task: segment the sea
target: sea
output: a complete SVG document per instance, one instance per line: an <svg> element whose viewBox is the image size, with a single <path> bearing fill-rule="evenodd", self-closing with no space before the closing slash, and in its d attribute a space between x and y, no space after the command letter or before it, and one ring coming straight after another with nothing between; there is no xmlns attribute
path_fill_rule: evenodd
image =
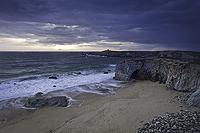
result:
<svg viewBox="0 0 200 133"><path fill-rule="evenodd" d="M115 90L120 89L129 84L128 83L121 81L114 80L113 78L115 75L115 66L122 60L124 60L128 58L106 57L89 55L88 52L0 52L0 119L0 124L4 123L8 121L22 116L31 113L37 109L33 108L29 108L23 107L27 99L34 96L37 92L42 92L44 96L50 97L57 96L66 96L69 100L69 106L81 106L86 99L104 95L111 95L111 96L116 94ZM48 79L53 76L58 79Z"/></svg>

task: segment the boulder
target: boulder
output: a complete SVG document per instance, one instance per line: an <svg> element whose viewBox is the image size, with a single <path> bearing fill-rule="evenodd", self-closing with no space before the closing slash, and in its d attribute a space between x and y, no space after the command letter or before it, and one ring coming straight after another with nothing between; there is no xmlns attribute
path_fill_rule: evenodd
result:
<svg viewBox="0 0 200 133"><path fill-rule="evenodd" d="M52 76L50 77L48 78L50 79L57 79L57 77Z"/></svg>
<svg viewBox="0 0 200 133"><path fill-rule="evenodd" d="M186 91L193 92L197 90L200 84L200 63L198 62L187 61L174 59L156 58L147 58L143 59L131 59L122 61L118 64L117 65L115 69L115 79L118 80L131 81L131 79L148 80L155 81L159 81L159 83L163 83L166 84L166 89L174 89L180 91Z"/></svg>
<svg viewBox="0 0 200 133"><path fill-rule="evenodd" d="M110 91L111 90L104 88L100 88L102 89L97 89L103 93L106 93Z"/></svg>
<svg viewBox="0 0 200 133"><path fill-rule="evenodd" d="M104 74L108 74L108 72L104 72Z"/></svg>
<svg viewBox="0 0 200 133"><path fill-rule="evenodd" d="M191 106L195 106L200 107L200 86L199 89L191 95L189 99L188 99L186 103Z"/></svg>
<svg viewBox="0 0 200 133"><path fill-rule="evenodd" d="M34 95L35 96L37 97L42 96L43 93L41 92L39 92Z"/></svg>
<svg viewBox="0 0 200 133"><path fill-rule="evenodd" d="M39 97L33 98L29 98L26 102L24 106L27 107L37 108L47 106L62 107L64 107L68 106L68 101L66 97L64 96L56 96L58 97L47 98L41 97L37 98Z"/></svg>

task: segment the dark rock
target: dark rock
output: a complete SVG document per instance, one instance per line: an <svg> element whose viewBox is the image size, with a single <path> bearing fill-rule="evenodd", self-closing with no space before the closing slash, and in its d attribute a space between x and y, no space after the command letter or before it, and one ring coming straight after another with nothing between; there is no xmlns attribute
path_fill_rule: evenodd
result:
<svg viewBox="0 0 200 133"><path fill-rule="evenodd" d="M42 97L36 98L29 98L26 102L24 106L26 107L30 107L37 108L47 106L63 107L68 106L68 101L65 96L57 96L59 97L46 98Z"/></svg>
<svg viewBox="0 0 200 133"><path fill-rule="evenodd" d="M0 118L0 124L8 122L7 121L7 119L5 118Z"/></svg>
<svg viewBox="0 0 200 133"><path fill-rule="evenodd" d="M79 74L83 74L80 72L76 73Z"/></svg>
<svg viewBox="0 0 200 133"><path fill-rule="evenodd" d="M108 72L104 72L104 74L108 74Z"/></svg>
<svg viewBox="0 0 200 133"><path fill-rule="evenodd" d="M38 92L38 93L33 96L37 96L36 97L42 96L43 93L42 92Z"/></svg>
<svg viewBox="0 0 200 133"><path fill-rule="evenodd" d="M55 87L56 87L56 85L52 86Z"/></svg>
<svg viewBox="0 0 200 133"><path fill-rule="evenodd" d="M44 97L39 97L41 98L32 98L27 100L24 106L27 107L37 107L35 108L40 107L47 106L48 102Z"/></svg>
<svg viewBox="0 0 200 133"><path fill-rule="evenodd" d="M53 97L48 99L48 106L58 106L63 107L68 106L68 102L65 96L60 96L58 97Z"/></svg>
<svg viewBox="0 0 200 133"><path fill-rule="evenodd" d="M100 88L102 89L97 89L100 91L104 93L110 92L109 91L109 89L108 89Z"/></svg>
<svg viewBox="0 0 200 133"><path fill-rule="evenodd" d="M48 78L50 79L57 79L57 77L52 76L50 77Z"/></svg>
<svg viewBox="0 0 200 133"><path fill-rule="evenodd" d="M112 70L107 70L110 71Z"/></svg>

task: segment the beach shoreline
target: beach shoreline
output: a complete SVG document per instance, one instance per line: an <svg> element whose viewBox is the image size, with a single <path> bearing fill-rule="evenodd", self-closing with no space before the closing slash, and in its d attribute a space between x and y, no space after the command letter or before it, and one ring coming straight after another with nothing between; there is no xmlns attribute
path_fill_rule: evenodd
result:
<svg viewBox="0 0 200 133"><path fill-rule="evenodd" d="M35 133L44 132L44 133L51 132L64 132L62 133L69 132L136 132L139 127L142 126L143 122L147 121L155 116L162 115L167 112L174 113L178 112L180 110L186 110L193 111L197 109L197 108L189 106L179 101L172 99L176 96L181 93L173 90L165 90L165 84L159 84L158 82L146 81L135 81L137 82L118 90L117 90L115 95L99 96L95 98L90 99L86 99L81 106L72 106L68 108L52 107L47 107L39 109L33 113L25 116L21 118L16 119L0 125L0 132L4 133L19 132L31 132Z"/></svg>

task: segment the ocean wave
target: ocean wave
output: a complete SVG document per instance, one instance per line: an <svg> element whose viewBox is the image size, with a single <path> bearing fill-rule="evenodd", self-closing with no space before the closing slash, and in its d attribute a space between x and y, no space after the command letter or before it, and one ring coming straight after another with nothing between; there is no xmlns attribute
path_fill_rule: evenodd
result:
<svg viewBox="0 0 200 133"><path fill-rule="evenodd" d="M34 95L38 92L42 92L45 94L52 91L65 89L67 88L76 86L89 84L94 83L98 83L108 79L112 79L114 75L114 72L110 72L107 74L101 73L97 73L82 71L84 72L76 73L70 73L64 74L58 75L60 74L54 75L58 78L56 79L51 79L47 78L51 75L46 76L46 75L37 76L28 78L22 78L24 79L6 81L0 84L0 101L3 100L20 97L29 97Z"/></svg>

